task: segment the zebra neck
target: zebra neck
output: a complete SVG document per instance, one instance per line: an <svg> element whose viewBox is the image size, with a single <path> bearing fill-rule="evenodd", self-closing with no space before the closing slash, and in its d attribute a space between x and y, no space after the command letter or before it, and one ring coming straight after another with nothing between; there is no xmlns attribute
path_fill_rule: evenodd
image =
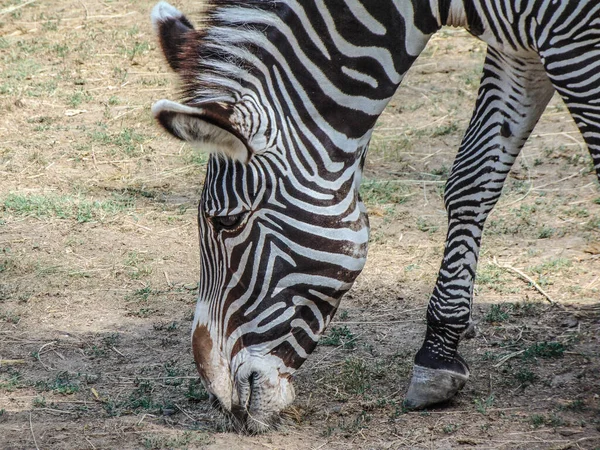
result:
<svg viewBox="0 0 600 450"><path fill-rule="evenodd" d="M252 51L258 51L257 57L268 70L264 90L270 93L274 110L283 112L297 129L308 128L311 134L333 141L329 147L339 147L338 142L349 150L346 139L338 139L339 134L354 142L364 140L396 90L404 76L431 36L438 28L427 5L427 0L396 0L389 2L370 2L354 0L337 1L325 0L309 0L301 2L291 0L279 3L267 10L253 10L252 23L260 26L268 40Z"/></svg>
<svg viewBox="0 0 600 450"><path fill-rule="evenodd" d="M364 142L407 71L424 48L431 35L443 24L461 25L466 19L465 4L474 0L403 0L381 1L349 0L288 0L281 2L262 0L231 1L225 0L209 0L213 8L209 10L203 48L198 53L197 63L188 73L186 91L197 101L207 98L232 99L245 113L240 115L257 134L265 134L263 141L268 142L280 132L296 142L329 153L333 161L360 159ZM253 120L257 117L269 117L269 124L264 120ZM297 130L297 137L284 130Z"/></svg>

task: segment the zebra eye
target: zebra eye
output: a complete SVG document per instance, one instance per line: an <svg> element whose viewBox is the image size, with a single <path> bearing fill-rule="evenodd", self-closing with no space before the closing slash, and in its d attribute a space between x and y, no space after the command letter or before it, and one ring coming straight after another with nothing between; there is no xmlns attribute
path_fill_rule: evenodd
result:
<svg viewBox="0 0 600 450"><path fill-rule="evenodd" d="M237 228L241 223L246 214L240 212L239 214L224 216L215 216L211 218L211 220L217 231L222 229L231 230Z"/></svg>

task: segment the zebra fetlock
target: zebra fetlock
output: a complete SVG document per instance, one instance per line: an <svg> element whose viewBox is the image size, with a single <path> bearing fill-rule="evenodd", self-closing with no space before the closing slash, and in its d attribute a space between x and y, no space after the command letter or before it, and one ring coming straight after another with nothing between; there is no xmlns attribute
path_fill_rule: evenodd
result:
<svg viewBox="0 0 600 450"><path fill-rule="evenodd" d="M421 408L451 399L467 382L470 369L458 353L459 341L470 330L473 287L485 221L500 196L506 176L555 90L563 97L587 144L600 180L600 3L596 0L208 0L201 28L197 30L181 12L163 1L153 9L152 20L166 60L182 79L182 104L160 99L152 109L157 120L172 136L201 146L211 153L198 212L201 270L198 301L192 331L192 347L199 374L216 407L224 411L234 428L257 433L270 428L280 412L294 400L292 376L314 349L344 296L366 263L369 229L367 214L358 192L367 147L377 120L407 72L432 35L444 25L461 26L489 44L475 109L447 181L444 198L448 214L448 231L442 263L427 311L427 333L416 358L406 406Z"/></svg>

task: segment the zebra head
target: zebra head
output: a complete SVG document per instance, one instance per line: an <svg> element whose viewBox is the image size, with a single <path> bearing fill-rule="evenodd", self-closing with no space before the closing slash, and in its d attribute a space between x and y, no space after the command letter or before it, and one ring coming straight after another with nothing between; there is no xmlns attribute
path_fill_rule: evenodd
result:
<svg viewBox="0 0 600 450"><path fill-rule="evenodd" d="M153 113L162 126L175 137L203 147L211 153L198 214L200 241L201 277L192 334L193 353L201 379L214 402L238 425L250 431L265 430L294 397L291 377L311 353L336 310L343 294L349 289L365 264L368 238L368 219L358 194L363 158L371 131L350 138L337 131L324 133L330 125L317 114L309 114L309 105L297 106L304 94L300 86L294 86L291 69L280 61L276 48L257 56L256 47L269 48L268 28L236 24L233 2L215 2L202 31L195 30L184 15L163 1L152 10L153 23L168 63L182 77L185 99L182 104L162 99L153 106ZM243 16L246 21L259 21L256 10L248 8Z"/></svg>

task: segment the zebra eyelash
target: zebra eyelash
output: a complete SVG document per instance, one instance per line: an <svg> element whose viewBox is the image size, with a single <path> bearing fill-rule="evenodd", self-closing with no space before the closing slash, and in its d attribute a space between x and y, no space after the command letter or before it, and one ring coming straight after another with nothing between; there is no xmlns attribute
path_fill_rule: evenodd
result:
<svg viewBox="0 0 600 450"><path fill-rule="evenodd" d="M243 223L247 215L247 212L244 212L236 214L221 216L213 216L207 217L213 226L215 232L219 232L224 230L229 232L237 230Z"/></svg>

